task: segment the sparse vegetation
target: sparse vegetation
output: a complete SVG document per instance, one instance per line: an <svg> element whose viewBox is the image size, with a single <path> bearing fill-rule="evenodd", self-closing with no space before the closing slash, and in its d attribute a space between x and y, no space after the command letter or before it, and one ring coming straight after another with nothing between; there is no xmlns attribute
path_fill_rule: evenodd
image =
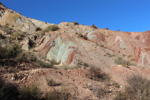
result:
<svg viewBox="0 0 150 100"><path fill-rule="evenodd" d="M48 63L40 60L35 61L41 66L39 67L48 68L53 68L53 64Z"/></svg>
<svg viewBox="0 0 150 100"><path fill-rule="evenodd" d="M38 87L35 85L32 84L28 86L23 86L19 89L20 97L21 100L40 100L41 94L41 92L40 92Z"/></svg>
<svg viewBox="0 0 150 100"><path fill-rule="evenodd" d="M88 38L88 37L84 35L80 34L80 37L84 38L86 41Z"/></svg>
<svg viewBox="0 0 150 100"><path fill-rule="evenodd" d="M25 36L23 33L19 32L15 32L11 34L10 39L15 40L23 40L23 39Z"/></svg>
<svg viewBox="0 0 150 100"><path fill-rule="evenodd" d="M37 33L37 31L41 31L42 29L39 27L38 26L35 30Z"/></svg>
<svg viewBox="0 0 150 100"><path fill-rule="evenodd" d="M117 83L112 84L117 88L120 88L120 85Z"/></svg>
<svg viewBox="0 0 150 100"><path fill-rule="evenodd" d="M98 29L97 26L96 27L93 23L91 26L93 28Z"/></svg>
<svg viewBox="0 0 150 100"><path fill-rule="evenodd" d="M105 30L109 30L109 28L105 28Z"/></svg>
<svg viewBox="0 0 150 100"><path fill-rule="evenodd" d="M150 80L149 80L145 78L140 75L135 75L127 79L127 81L129 85L129 87L126 87L125 93L126 92L130 98L144 100L149 100L150 98Z"/></svg>
<svg viewBox="0 0 150 100"><path fill-rule="evenodd" d="M0 39L5 39L5 36L0 33Z"/></svg>
<svg viewBox="0 0 150 100"><path fill-rule="evenodd" d="M117 31L120 31L120 29L117 29Z"/></svg>
<svg viewBox="0 0 150 100"><path fill-rule="evenodd" d="M67 89L61 89L61 91L55 90L55 89L52 91L47 93L45 97L46 99L47 100L67 100L72 97L71 96L71 95Z"/></svg>
<svg viewBox="0 0 150 100"><path fill-rule="evenodd" d="M36 44L33 40L29 39L29 43L28 43L30 47L30 48L35 47Z"/></svg>
<svg viewBox="0 0 150 100"><path fill-rule="evenodd" d="M60 28L56 25L51 25L53 26L49 26L44 29L40 31L40 35L42 36L47 32L51 31L55 31L59 29Z"/></svg>
<svg viewBox="0 0 150 100"><path fill-rule="evenodd" d="M15 60L21 63L24 62L36 62L37 59L36 58L32 53L28 52L21 52L16 58Z"/></svg>
<svg viewBox="0 0 150 100"><path fill-rule="evenodd" d="M14 85L10 83L11 84L6 84L1 78L0 80L0 100L17 100L19 93L17 90L16 86L14 86Z"/></svg>
<svg viewBox="0 0 150 100"><path fill-rule="evenodd" d="M64 66L57 67L55 68L67 70L75 69L79 68L79 67L75 65L69 66L71 65L62 65Z"/></svg>
<svg viewBox="0 0 150 100"><path fill-rule="evenodd" d="M132 61L126 60L122 59L124 58L119 57L117 58L116 58L114 62L117 64L127 67L129 66L136 65L130 62Z"/></svg>
<svg viewBox="0 0 150 100"><path fill-rule="evenodd" d="M75 21L71 23L75 24L73 25L79 25L79 23Z"/></svg>
<svg viewBox="0 0 150 100"><path fill-rule="evenodd" d="M0 57L1 59L6 58L12 58L17 56L21 51L21 49L19 45L15 44L11 45L7 45L7 47L1 47L0 45Z"/></svg>
<svg viewBox="0 0 150 100"><path fill-rule="evenodd" d="M117 95L113 100L128 100L128 99L125 94L124 94L120 92L118 92Z"/></svg>
<svg viewBox="0 0 150 100"><path fill-rule="evenodd" d="M129 100L127 99L132 100L150 100L150 80L147 80L149 79L143 77L140 75L134 75L132 76L127 79L127 83L130 85L126 87L124 92L123 93L119 93L115 98L114 100Z"/></svg>
<svg viewBox="0 0 150 100"><path fill-rule="evenodd" d="M106 94L106 90L104 88L100 87L99 86L96 90L97 97L101 98Z"/></svg>
<svg viewBox="0 0 150 100"><path fill-rule="evenodd" d="M61 85L59 84L52 78L46 78L47 84L50 86L56 86Z"/></svg>
<svg viewBox="0 0 150 100"><path fill-rule="evenodd" d="M11 34L15 31L11 28L10 28L8 24L7 24L3 26L0 26L0 30L1 29L8 34Z"/></svg>
<svg viewBox="0 0 150 100"><path fill-rule="evenodd" d="M110 79L110 76L103 72L102 71L100 68L95 67L91 67L89 71L89 74L87 74L90 79L97 81L108 81L109 83Z"/></svg>
<svg viewBox="0 0 150 100"><path fill-rule="evenodd" d="M89 67L89 65L87 63L83 63L84 68L85 67Z"/></svg>

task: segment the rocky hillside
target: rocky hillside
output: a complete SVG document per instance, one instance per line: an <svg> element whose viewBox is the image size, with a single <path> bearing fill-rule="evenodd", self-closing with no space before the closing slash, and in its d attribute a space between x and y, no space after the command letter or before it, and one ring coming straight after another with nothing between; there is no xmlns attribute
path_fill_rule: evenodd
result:
<svg viewBox="0 0 150 100"><path fill-rule="evenodd" d="M49 25L51 24L44 22L40 21L30 18L26 17L21 14L14 11L5 7L6 6L0 5L0 24L3 25L9 25L9 27L14 28L12 29L23 31L23 32L34 33L36 29L36 28L40 27L38 28L44 28L48 26Z"/></svg>
<svg viewBox="0 0 150 100"><path fill-rule="evenodd" d="M62 22L57 25L40 21L26 17L12 10L5 7L4 5L0 4L0 82L0 100L100 100L150 100L149 93L150 86L148 84L150 83L149 78L150 74L149 64L150 66L150 32L128 32L114 31L106 29L100 29L93 25L91 26L79 25L78 22ZM139 89L141 86L143 90ZM9 93L11 95L6 95ZM135 83L139 83L138 85ZM8 92L7 94L6 89Z"/></svg>

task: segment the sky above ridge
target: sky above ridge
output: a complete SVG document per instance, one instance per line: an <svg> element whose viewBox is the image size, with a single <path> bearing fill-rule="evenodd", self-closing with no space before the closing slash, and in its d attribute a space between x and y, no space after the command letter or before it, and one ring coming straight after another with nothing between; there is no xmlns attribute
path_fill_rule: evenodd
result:
<svg viewBox="0 0 150 100"><path fill-rule="evenodd" d="M150 0L0 0L5 6L18 12L24 15L25 16L43 21L47 22L52 23L58 24L62 22L71 22L76 21L80 23L78 24L91 25L93 24L100 28L108 28L115 31L120 28L120 31L137 32L142 32L150 30Z"/></svg>

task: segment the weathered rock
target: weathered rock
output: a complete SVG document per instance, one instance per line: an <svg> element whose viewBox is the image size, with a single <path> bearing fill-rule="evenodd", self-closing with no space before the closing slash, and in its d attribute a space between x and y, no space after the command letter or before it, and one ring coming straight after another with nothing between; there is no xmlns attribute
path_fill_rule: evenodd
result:
<svg viewBox="0 0 150 100"><path fill-rule="evenodd" d="M30 44L30 38L27 38L22 42L23 46L22 44L22 49L26 51L29 51L30 47L29 42Z"/></svg>
<svg viewBox="0 0 150 100"><path fill-rule="evenodd" d="M0 25L10 25L8 26L14 28L12 29L23 31L23 32L34 33L37 27L44 28L52 24L47 23L37 20L29 18L26 17L16 12L1 5L0 6Z"/></svg>

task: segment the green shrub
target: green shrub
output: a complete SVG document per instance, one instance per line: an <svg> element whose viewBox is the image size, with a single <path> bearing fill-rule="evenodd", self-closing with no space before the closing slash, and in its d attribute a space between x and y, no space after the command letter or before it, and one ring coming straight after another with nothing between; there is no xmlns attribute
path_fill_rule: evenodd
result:
<svg viewBox="0 0 150 100"><path fill-rule="evenodd" d="M102 72L103 71L99 68L95 67L91 67L89 71L88 77L93 80L100 81L108 81L109 83L110 79L110 78L106 73Z"/></svg>
<svg viewBox="0 0 150 100"><path fill-rule="evenodd" d="M40 100L41 96L41 91L40 93L39 88L35 85L31 84L30 86L22 86L19 90L20 96L20 100Z"/></svg>
<svg viewBox="0 0 150 100"><path fill-rule="evenodd" d="M75 24L73 25L79 25L79 23L75 21L71 23Z"/></svg>
<svg viewBox="0 0 150 100"><path fill-rule="evenodd" d="M61 89L61 91L55 90L54 88L54 90L46 94L45 98L47 99L45 100L67 100L72 97L71 96L71 95L68 90L64 89Z"/></svg>

